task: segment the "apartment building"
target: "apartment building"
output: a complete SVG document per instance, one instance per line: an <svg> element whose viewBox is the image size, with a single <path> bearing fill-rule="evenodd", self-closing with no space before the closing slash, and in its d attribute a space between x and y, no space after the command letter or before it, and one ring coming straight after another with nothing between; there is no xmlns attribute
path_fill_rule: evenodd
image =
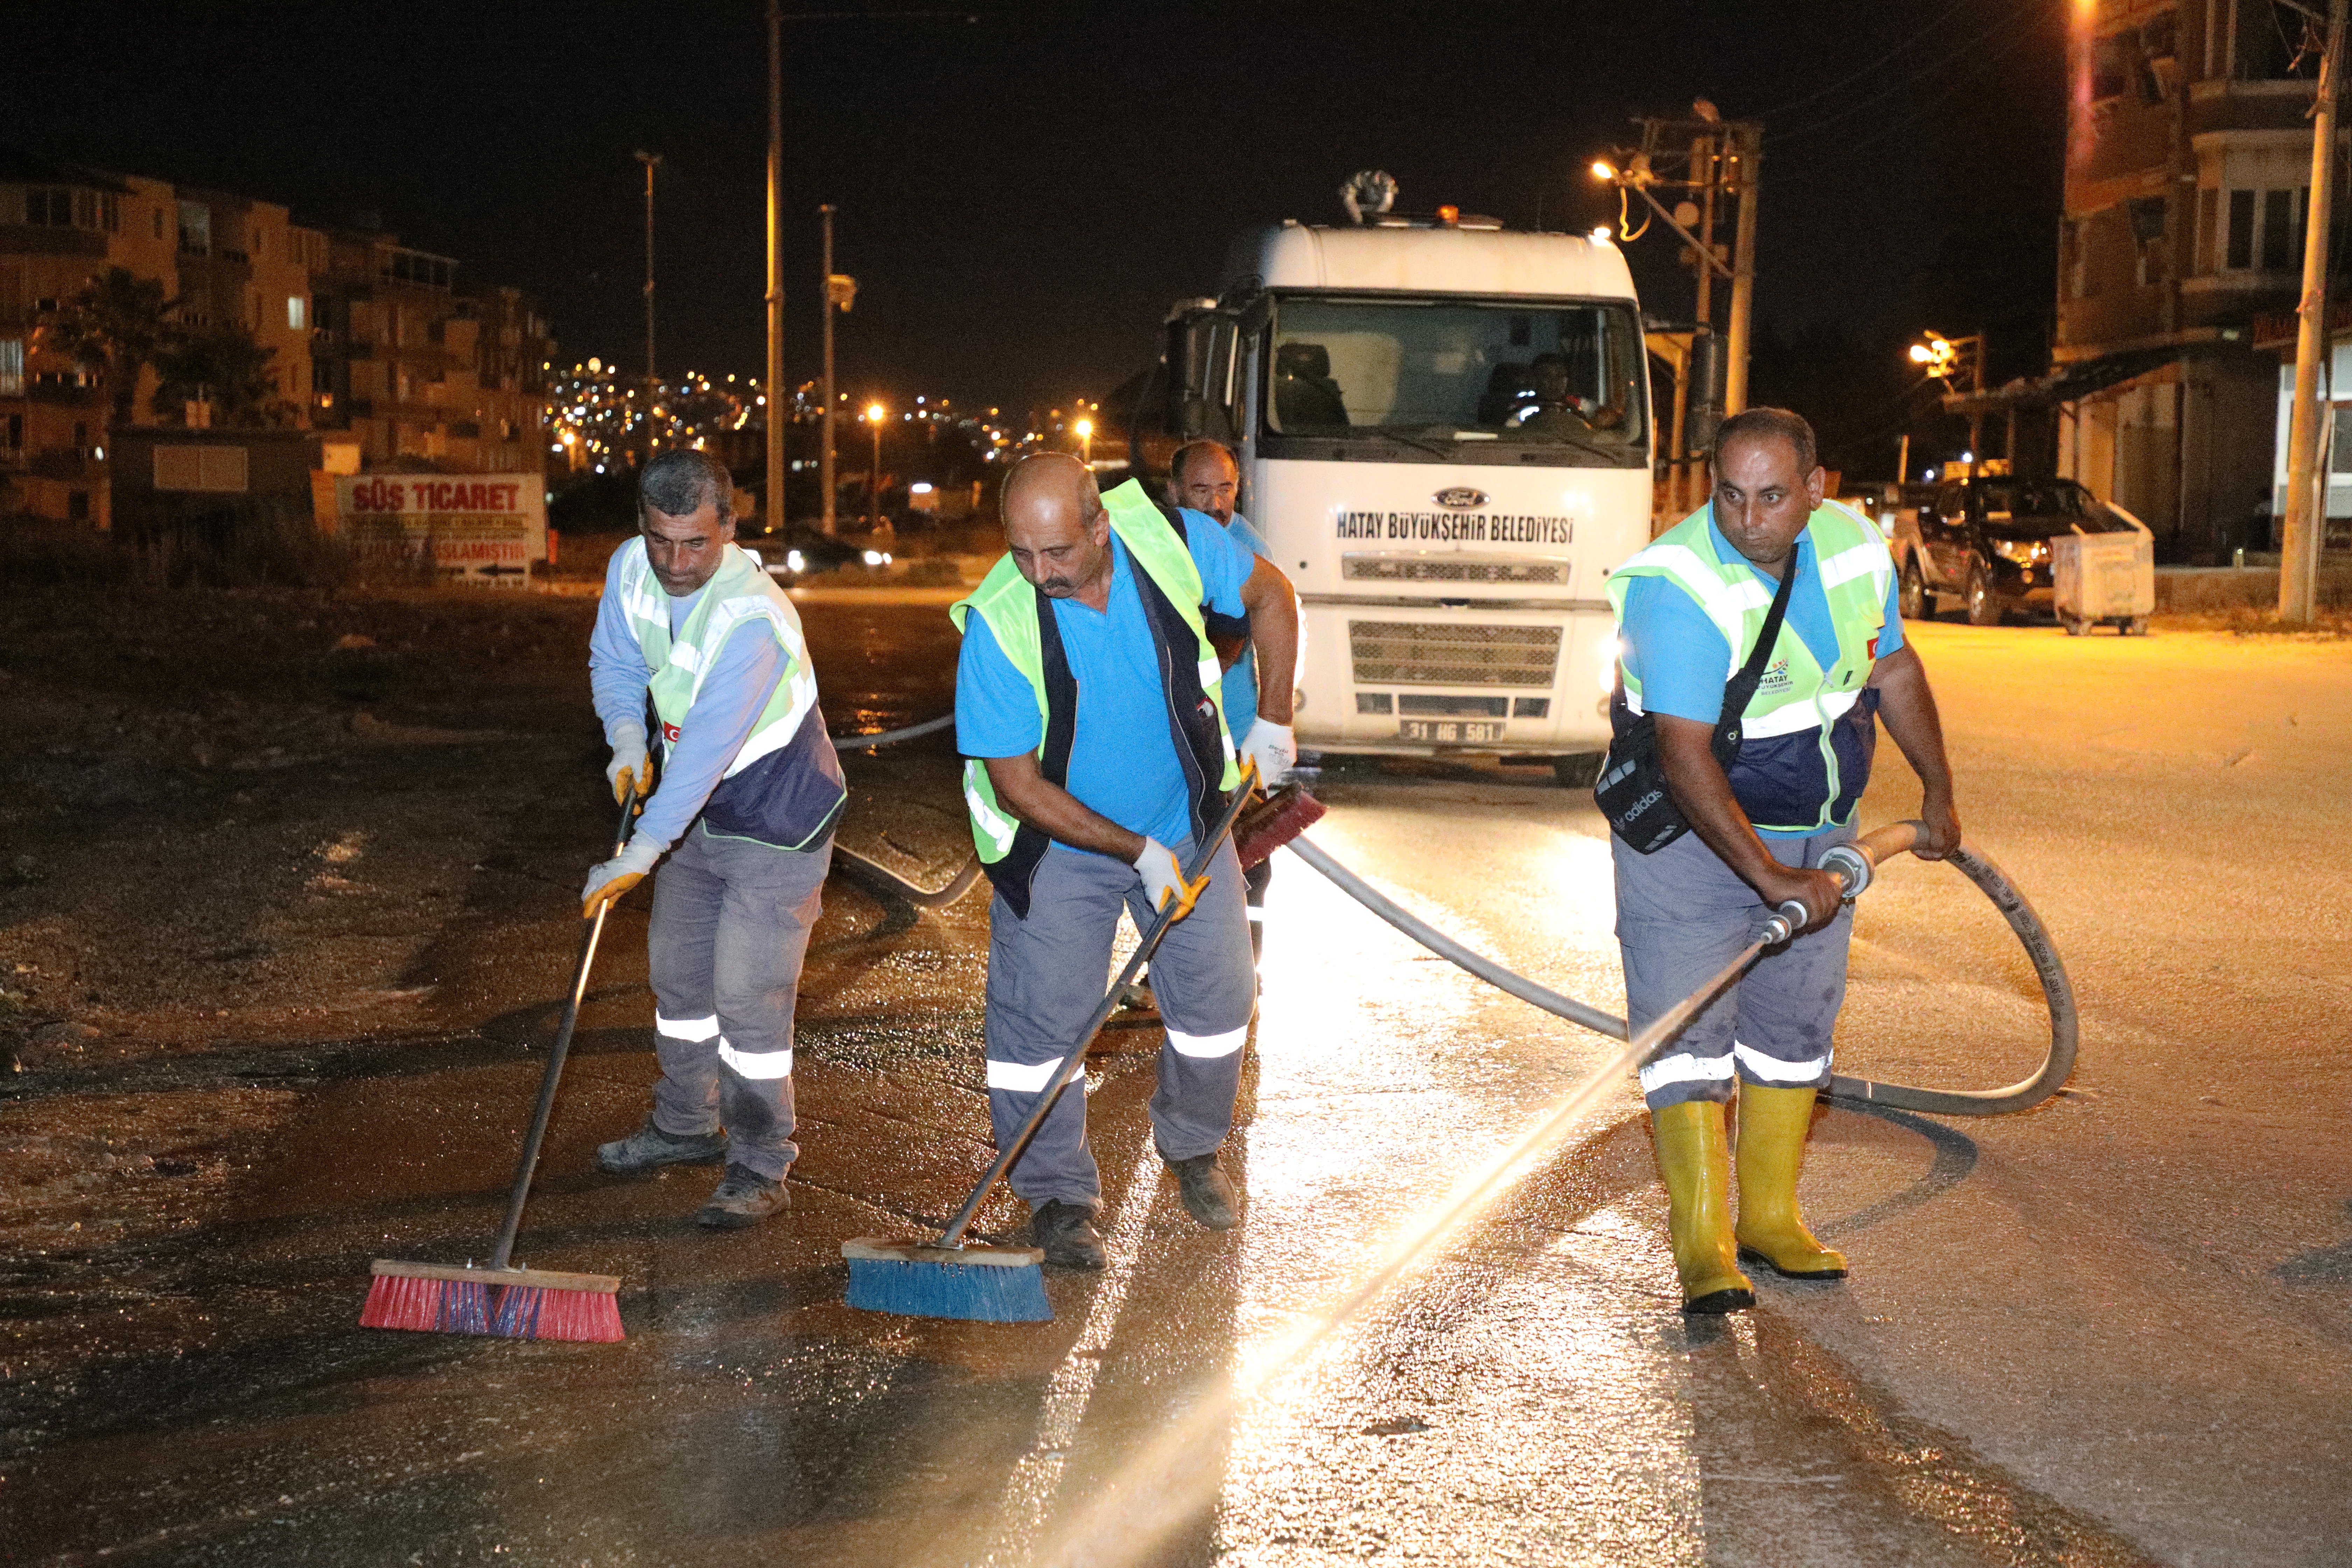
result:
<svg viewBox="0 0 2352 1568"><path fill-rule="evenodd" d="M177 324L194 331L235 322L268 350L262 422L318 432L328 466L404 466L468 472L538 470L543 451L544 364L553 351L543 319L517 289L471 281L458 261L403 247L392 234L303 226L284 206L236 195L110 173L0 147L0 511L108 526L106 439L112 402L94 368L76 363L41 331L42 323L98 274L115 266L162 286ZM132 422L175 425L206 417L202 408L152 406L159 379L152 367L142 372L131 405Z"/></svg>
<svg viewBox="0 0 2352 1568"><path fill-rule="evenodd" d="M520 290L475 283L458 260L402 246L394 235L341 229L325 235L325 267L313 274L312 426L347 433L370 468L408 458L463 472L529 472L542 467L547 363L554 349L544 321Z"/></svg>
<svg viewBox="0 0 2352 1568"><path fill-rule="evenodd" d="M37 330L43 317L81 289L91 274L115 265L171 288L176 274L177 216L173 190L160 182L121 177L0 147L0 508L57 519L106 522L103 445L110 410L93 373L44 345ZM154 389L152 372L139 391L142 399Z"/></svg>
<svg viewBox="0 0 2352 1568"><path fill-rule="evenodd" d="M2273 453L2281 363L2257 342L2257 319L2294 309L2300 290L2316 57L2302 47L2303 16L2273 0L2088 0L2075 7L2053 376L2037 391L2059 407L2058 468L2138 516L2156 531L2160 557L2178 562L2226 561L2236 548L2267 549L2277 501Z"/></svg>

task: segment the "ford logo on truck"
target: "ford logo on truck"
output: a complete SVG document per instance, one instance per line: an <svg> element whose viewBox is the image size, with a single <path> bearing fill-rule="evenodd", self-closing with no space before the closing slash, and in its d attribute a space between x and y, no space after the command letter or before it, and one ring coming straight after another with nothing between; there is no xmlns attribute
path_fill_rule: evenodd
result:
<svg viewBox="0 0 2352 1568"><path fill-rule="evenodd" d="M1469 487L1450 487L1435 492L1433 499L1438 506L1450 510L1473 510L1486 505L1489 498L1481 490Z"/></svg>

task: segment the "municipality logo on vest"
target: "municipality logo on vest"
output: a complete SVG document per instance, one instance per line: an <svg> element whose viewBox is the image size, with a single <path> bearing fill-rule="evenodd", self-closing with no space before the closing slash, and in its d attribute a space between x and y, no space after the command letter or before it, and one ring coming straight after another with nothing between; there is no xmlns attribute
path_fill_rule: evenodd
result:
<svg viewBox="0 0 2352 1568"><path fill-rule="evenodd" d="M1782 658L1769 665L1759 682L1759 690L1786 691L1791 687L1788 658Z"/></svg>

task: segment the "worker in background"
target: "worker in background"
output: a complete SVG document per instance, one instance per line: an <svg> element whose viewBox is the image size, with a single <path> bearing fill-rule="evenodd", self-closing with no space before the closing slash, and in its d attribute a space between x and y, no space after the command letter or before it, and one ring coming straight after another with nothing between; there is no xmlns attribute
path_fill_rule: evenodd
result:
<svg viewBox="0 0 2352 1568"><path fill-rule="evenodd" d="M793 1160L793 1030L797 985L846 788L818 708L815 679L796 609L734 537L729 470L700 450L671 449L647 462L640 478L640 534L614 553L590 645L593 697L613 753L606 773L617 799L651 787L646 704L650 694L665 748L662 773L622 853L593 869L584 890L586 913L618 899L669 855L655 881L649 943L659 1076L650 1113L637 1131L596 1151L600 1170L631 1175L677 1163L725 1161L724 1177L695 1219L707 1227L747 1227L790 1205L782 1182Z"/></svg>
<svg viewBox="0 0 2352 1568"><path fill-rule="evenodd" d="M1612 710L1619 736L1649 713L1671 797L1692 829L1647 856L1612 836L1618 920L1631 1027L1636 1032L1701 986L1752 941L1769 909L1797 900L1807 912L1801 934L1764 956L1640 1074L1669 1201L1669 1229L1687 1313L1719 1313L1754 1304L1741 1258L1797 1279L1843 1279L1847 1260L1812 1237L1801 1216L1795 1191L1816 1094L1831 1079L1832 1033L1844 992L1852 914L1822 856L1850 838L1882 721L1923 784L1921 858L1940 859L1961 841L1937 709L1920 656L1904 641L1891 558L1877 528L1846 507L1825 502L1811 427L1789 411L1757 407L1725 421L1713 447L1711 502L1619 567L1606 585L1621 627L1621 689ZM1710 749L1728 677L1752 652L1783 576L1794 573L1790 603L1727 773ZM1731 1221L1726 1110L1738 1094L1738 1220Z"/></svg>
<svg viewBox="0 0 2352 1568"><path fill-rule="evenodd" d="M1215 440L1201 439L1180 447L1171 459L1167 495L1172 505L1213 518L1237 542L1271 563L1271 548L1236 508L1239 468L1228 448ZM1250 645L1248 618L1228 619L1204 608L1204 624L1224 669L1222 689L1227 722L1234 733L1247 734L1259 716L1259 668ZM1263 958L1265 895L1272 876L1271 858L1244 871L1253 962Z"/></svg>
<svg viewBox="0 0 2352 1568"><path fill-rule="evenodd" d="M1287 579L1196 513L1172 521L1131 481L1105 500L1089 468L1066 454L1026 458L1006 477L1001 505L1009 552L952 614L962 635L955 716L975 844L994 888L985 1010L986 1074L993 1130L1000 1147L1015 1135L1104 994L1120 908L1142 929L1172 900L1177 913L1151 964L1165 1035L1150 1110L1157 1152L1175 1176L1186 1212L1213 1230L1234 1226L1241 1194L1217 1157L1232 1120L1255 992L1239 863L1229 840L1219 846L1202 880L1186 883L1183 871L1240 779L1202 610L1250 617L1253 647L1265 668L1293 668L1297 623ZM1057 1267L1102 1268L1099 1173L1087 1142L1085 1094L1064 1093L1009 1177L1032 1211L1032 1239ZM1287 687L1265 693L1243 746L1265 778L1279 779L1292 763Z"/></svg>

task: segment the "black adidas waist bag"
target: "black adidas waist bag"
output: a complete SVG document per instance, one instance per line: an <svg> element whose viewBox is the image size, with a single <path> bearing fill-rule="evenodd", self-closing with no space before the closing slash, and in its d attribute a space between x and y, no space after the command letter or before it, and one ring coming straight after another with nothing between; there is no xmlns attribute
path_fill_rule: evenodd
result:
<svg viewBox="0 0 2352 1568"><path fill-rule="evenodd" d="M1612 696L1612 741L1594 789L1594 798L1614 834L1642 854L1654 853L1688 831L1689 824L1674 800L1659 751L1654 715L1632 715L1626 703L1621 674ZM1722 709L1711 737L1710 749L1718 765L1727 771L1740 752L1744 710L1755 693L1776 645L1798 569L1793 550L1757 641L1747 661L1726 685Z"/></svg>

